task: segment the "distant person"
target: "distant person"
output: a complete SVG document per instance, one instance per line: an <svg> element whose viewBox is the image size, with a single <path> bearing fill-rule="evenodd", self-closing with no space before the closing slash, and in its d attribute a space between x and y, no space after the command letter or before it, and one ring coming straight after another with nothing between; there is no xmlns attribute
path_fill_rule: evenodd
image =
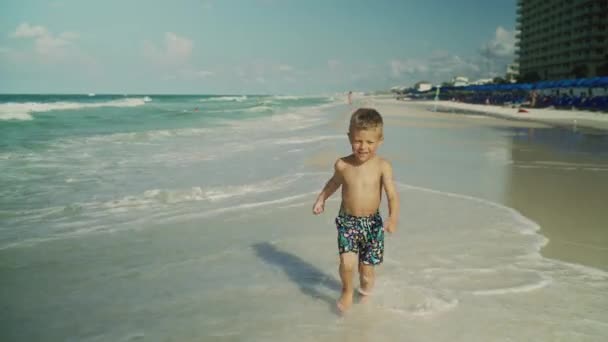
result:
<svg viewBox="0 0 608 342"><path fill-rule="evenodd" d="M349 91L347 97L347 99L348 105L352 105L352 91Z"/></svg>
<svg viewBox="0 0 608 342"><path fill-rule="evenodd" d="M352 277L358 264L360 286L358 292L365 298L370 295L375 281L374 267L382 263L384 254L384 231L391 233L396 231L399 215L399 198L393 182L393 171L390 163L375 154L383 142L383 119L375 109L359 108L351 116L348 135L353 154L337 159L334 166L334 173L322 190L313 206L313 214L318 215L324 211L325 201L341 187L342 202L336 219L338 248L340 260L339 272L342 283L342 292L336 306L341 313L349 309L353 302L354 286ZM388 200L389 216L385 225L379 213L382 188L385 192Z"/></svg>
<svg viewBox="0 0 608 342"><path fill-rule="evenodd" d="M536 106L538 95L537 91L536 90L532 90L531 95L531 101L530 106L533 108L537 107Z"/></svg>

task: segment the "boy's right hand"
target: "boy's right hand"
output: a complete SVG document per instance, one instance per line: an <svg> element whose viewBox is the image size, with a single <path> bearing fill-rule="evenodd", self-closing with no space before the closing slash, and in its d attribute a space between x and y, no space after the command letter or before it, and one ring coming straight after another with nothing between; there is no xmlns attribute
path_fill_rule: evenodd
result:
<svg viewBox="0 0 608 342"><path fill-rule="evenodd" d="M324 210L324 206L325 202L320 200L317 200L313 206L313 214L317 215L321 214Z"/></svg>

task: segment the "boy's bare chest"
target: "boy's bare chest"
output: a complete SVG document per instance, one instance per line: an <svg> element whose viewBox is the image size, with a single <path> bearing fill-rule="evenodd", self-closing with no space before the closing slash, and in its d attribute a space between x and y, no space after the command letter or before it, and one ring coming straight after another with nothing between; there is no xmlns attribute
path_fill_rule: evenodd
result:
<svg viewBox="0 0 608 342"><path fill-rule="evenodd" d="M344 171L343 176L345 185L350 188L376 188L380 186L381 180L381 173L379 169L374 167L370 167L366 168L349 168Z"/></svg>

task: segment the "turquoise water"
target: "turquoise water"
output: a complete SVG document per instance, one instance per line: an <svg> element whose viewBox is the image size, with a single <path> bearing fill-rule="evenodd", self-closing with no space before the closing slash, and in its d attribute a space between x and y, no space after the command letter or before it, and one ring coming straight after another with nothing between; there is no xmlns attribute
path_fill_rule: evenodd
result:
<svg viewBox="0 0 608 342"><path fill-rule="evenodd" d="M197 201L207 203L207 209L215 208L214 199L258 192L255 185L250 189L247 184L265 184L270 176L280 177L285 170L272 160L251 172L242 172L258 163L259 157L245 152L263 146L257 153L272 152L274 146L279 146L271 139L285 137L284 144L290 144L290 131L315 124L314 110L318 106L331 104L332 99L324 97L265 96L181 96L163 95L141 96L107 95L0 95L0 219L4 228L0 234L0 247L59 236L98 226L116 225L132 220L126 209L134 207L146 211L164 203ZM305 112L309 107L314 113Z"/></svg>

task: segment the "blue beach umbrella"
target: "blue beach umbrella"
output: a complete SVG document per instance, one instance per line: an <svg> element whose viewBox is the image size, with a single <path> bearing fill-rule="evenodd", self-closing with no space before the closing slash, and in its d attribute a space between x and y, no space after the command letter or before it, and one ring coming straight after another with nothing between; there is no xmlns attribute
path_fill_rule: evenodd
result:
<svg viewBox="0 0 608 342"><path fill-rule="evenodd" d="M604 76L602 77L598 77L596 81L593 82L593 86L602 87L608 87L608 76Z"/></svg>
<svg viewBox="0 0 608 342"><path fill-rule="evenodd" d="M574 79L564 79L566 80L561 80L556 82L556 84L558 87L565 88L569 88L577 86L578 80Z"/></svg>
<svg viewBox="0 0 608 342"><path fill-rule="evenodd" d="M595 77L591 78L586 78L579 81L578 85L581 87L592 87L594 82L598 80L600 78L598 77Z"/></svg>
<svg viewBox="0 0 608 342"><path fill-rule="evenodd" d="M524 90L529 90L533 89L533 85L529 83L523 83L521 84L517 84L517 88L515 89Z"/></svg>
<svg viewBox="0 0 608 342"><path fill-rule="evenodd" d="M540 81L540 82L535 83L536 89L546 89L550 88L549 85L549 81Z"/></svg>

